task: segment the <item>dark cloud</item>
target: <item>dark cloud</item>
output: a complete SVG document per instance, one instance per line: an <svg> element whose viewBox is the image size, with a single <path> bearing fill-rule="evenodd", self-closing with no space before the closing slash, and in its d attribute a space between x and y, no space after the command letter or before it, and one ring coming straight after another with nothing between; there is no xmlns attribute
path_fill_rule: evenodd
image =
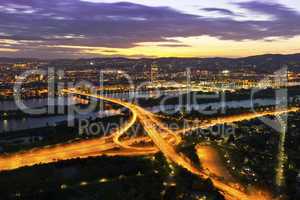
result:
<svg viewBox="0 0 300 200"><path fill-rule="evenodd" d="M50 45L75 45L101 47L126 48L134 46L140 42L171 42L165 38L176 37L183 37L207 35L227 40L243 40L248 39L253 40L264 39L268 37L292 37L300 34L300 17L299 13L280 4L254 1L236 4L239 6L252 12L258 12L272 16L272 19L261 21L252 20L244 21L237 21L229 17L235 12L218 8L206 8L207 11L217 11L229 16L226 18L214 18L185 14L167 7L152 7L130 3L96 3L84 2L77 0L37 0L23 1L15 0L1 0L0 7L0 39L10 39L22 42L15 47L20 49L39 56L37 49L45 52L58 50L46 47ZM70 54L70 50L66 50L66 54Z"/></svg>
<svg viewBox="0 0 300 200"><path fill-rule="evenodd" d="M203 8L205 9L201 9L208 12L216 12L226 15L236 16L237 15L233 12L227 9L215 8Z"/></svg>
<svg viewBox="0 0 300 200"><path fill-rule="evenodd" d="M190 45L182 44L161 44L156 46L163 47L192 47Z"/></svg>

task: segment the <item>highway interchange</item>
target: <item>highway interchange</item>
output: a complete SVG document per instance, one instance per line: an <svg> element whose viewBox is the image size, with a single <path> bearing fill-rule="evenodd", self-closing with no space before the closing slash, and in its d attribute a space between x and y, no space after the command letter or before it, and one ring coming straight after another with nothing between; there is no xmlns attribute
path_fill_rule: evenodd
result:
<svg viewBox="0 0 300 200"><path fill-rule="evenodd" d="M220 190L228 200L238 200L271 199L270 195L261 191L247 191L244 187L237 183L231 183L210 175L207 171L201 169L191 161L188 157L181 153L176 151L176 146L181 143L181 135L194 130L208 128L220 124L238 122L268 115L277 115L289 112L296 112L299 108L291 108L286 110L266 111L255 113L250 113L233 116L223 117L206 123L176 131L172 131L164 124L152 113L136 105L116 99L81 92L73 90L65 90L64 92L74 95L86 96L102 100L116 104L126 108L132 112L129 120L113 133L109 136L93 139L63 144L59 144L47 147L33 149L29 151L0 156L0 171L17 169L23 167L56 162L78 158L96 157L105 155L108 156L136 156L151 155L161 151L167 159L186 169L190 172L199 176L205 179L210 178L216 188ZM142 137L132 138L124 140L122 136L129 131L132 126L138 122L141 124L148 136ZM141 142L154 143L151 145L145 145L138 147L134 145Z"/></svg>

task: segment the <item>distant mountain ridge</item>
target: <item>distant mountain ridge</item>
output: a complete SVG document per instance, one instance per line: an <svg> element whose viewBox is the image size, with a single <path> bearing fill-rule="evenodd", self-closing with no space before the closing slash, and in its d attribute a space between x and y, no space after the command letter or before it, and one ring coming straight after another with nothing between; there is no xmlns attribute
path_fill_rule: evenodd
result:
<svg viewBox="0 0 300 200"><path fill-rule="evenodd" d="M48 62L50 66L59 67L59 66L82 67L91 66L93 63L95 67L114 68L129 68L133 66L137 67L140 66L151 65L151 63L155 62L162 67L168 67L172 66L176 69L188 68L211 69L211 70L228 69L253 69L257 71L266 71L279 69L286 66L293 70L300 71L300 53L296 54L290 54L286 55L280 54L269 54L245 57L241 58L224 58L220 57L210 58L178 58L174 57L166 58L147 58L133 59L120 57L110 58L93 58L71 59L64 59L46 60L31 58L0 58L0 63L34 62Z"/></svg>

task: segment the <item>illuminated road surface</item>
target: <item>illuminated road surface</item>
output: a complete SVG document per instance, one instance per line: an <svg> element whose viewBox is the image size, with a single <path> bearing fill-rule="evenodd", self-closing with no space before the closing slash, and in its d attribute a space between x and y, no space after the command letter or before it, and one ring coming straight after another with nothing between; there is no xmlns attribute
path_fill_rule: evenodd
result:
<svg viewBox="0 0 300 200"><path fill-rule="evenodd" d="M277 162L278 162L277 165L278 165L276 169L277 173L276 174L276 184L280 190L281 189L285 186L285 170L284 172L286 162L287 160L287 156L285 150L285 143L287 131L287 126L285 121L280 118L281 120L282 125L281 125L279 145L278 149Z"/></svg>
<svg viewBox="0 0 300 200"><path fill-rule="evenodd" d="M241 188L243 188L231 174L229 170L226 167L224 162L220 156L216 149L215 150L212 146L206 145L197 145L196 147L196 151L200 162L203 168L203 169L207 170L209 174L214 177L219 177L225 182L234 187ZM248 193L250 193L246 198L246 199L255 200L262 200L266 199L271 200L272 198L270 194L261 190L257 189L253 189ZM226 193L225 195L226 199L235 199L234 197L226 196Z"/></svg>
<svg viewBox="0 0 300 200"><path fill-rule="evenodd" d="M207 128L218 124L238 122L268 115L278 114L293 111L297 111L298 109L294 109L278 111L272 111L256 113L243 114L238 116L226 117L212 121L206 124L186 129L181 130L176 133L175 134L156 118L151 112L147 111L140 107L117 99L113 99L100 96L87 94L69 90L64 92L92 97L120 105L130 110L132 115L129 121L125 124L110 137L77 142L70 144L64 144L32 150L32 151L3 156L0 157L0 170L11 170L26 166L32 166L38 164L42 164L55 162L77 158L84 158L104 155L115 156L134 156L154 154L160 151L169 159L192 173L196 174L203 178L210 178L212 181L215 187L222 191L227 199L238 199L242 200L251 199L268 199L267 197L261 196L257 193L252 197L245 193L242 189L233 187L224 181L221 181L217 178L211 177L203 170L196 166L184 155L175 151L175 146L181 142L181 138L178 133L182 134L186 132L196 130L200 128ZM144 147L135 147L132 145L139 141L138 139L131 139L128 141L122 141L121 137L137 122L137 118L148 135L156 146ZM148 139L144 137L143 141L148 141Z"/></svg>
<svg viewBox="0 0 300 200"><path fill-rule="evenodd" d="M194 131L200 129L205 129L218 125L227 123L228 124L243 121L249 120L266 116L271 115L278 115L287 113L291 112L295 112L299 111L299 108L290 108L288 109L279 110L273 111L265 111L254 113L244 113L239 115L227 116L220 118L214 119L207 123L196 126L188 127L181 130L176 131L177 136L178 135Z"/></svg>
<svg viewBox="0 0 300 200"><path fill-rule="evenodd" d="M203 169L208 169L209 173L218 177L222 177L226 182L236 182L236 181L225 166L222 159L219 154L213 147L206 145L197 145L196 148L196 150L199 160L201 163Z"/></svg>

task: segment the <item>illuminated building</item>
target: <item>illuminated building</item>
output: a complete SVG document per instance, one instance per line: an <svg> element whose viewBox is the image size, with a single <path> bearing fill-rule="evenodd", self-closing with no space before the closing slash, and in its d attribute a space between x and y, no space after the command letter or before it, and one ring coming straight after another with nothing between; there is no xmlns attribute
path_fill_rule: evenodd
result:
<svg viewBox="0 0 300 200"><path fill-rule="evenodd" d="M159 69L157 64L153 63L151 66L151 82L154 83L157 81L158 77L158 75Z"/></svg>

